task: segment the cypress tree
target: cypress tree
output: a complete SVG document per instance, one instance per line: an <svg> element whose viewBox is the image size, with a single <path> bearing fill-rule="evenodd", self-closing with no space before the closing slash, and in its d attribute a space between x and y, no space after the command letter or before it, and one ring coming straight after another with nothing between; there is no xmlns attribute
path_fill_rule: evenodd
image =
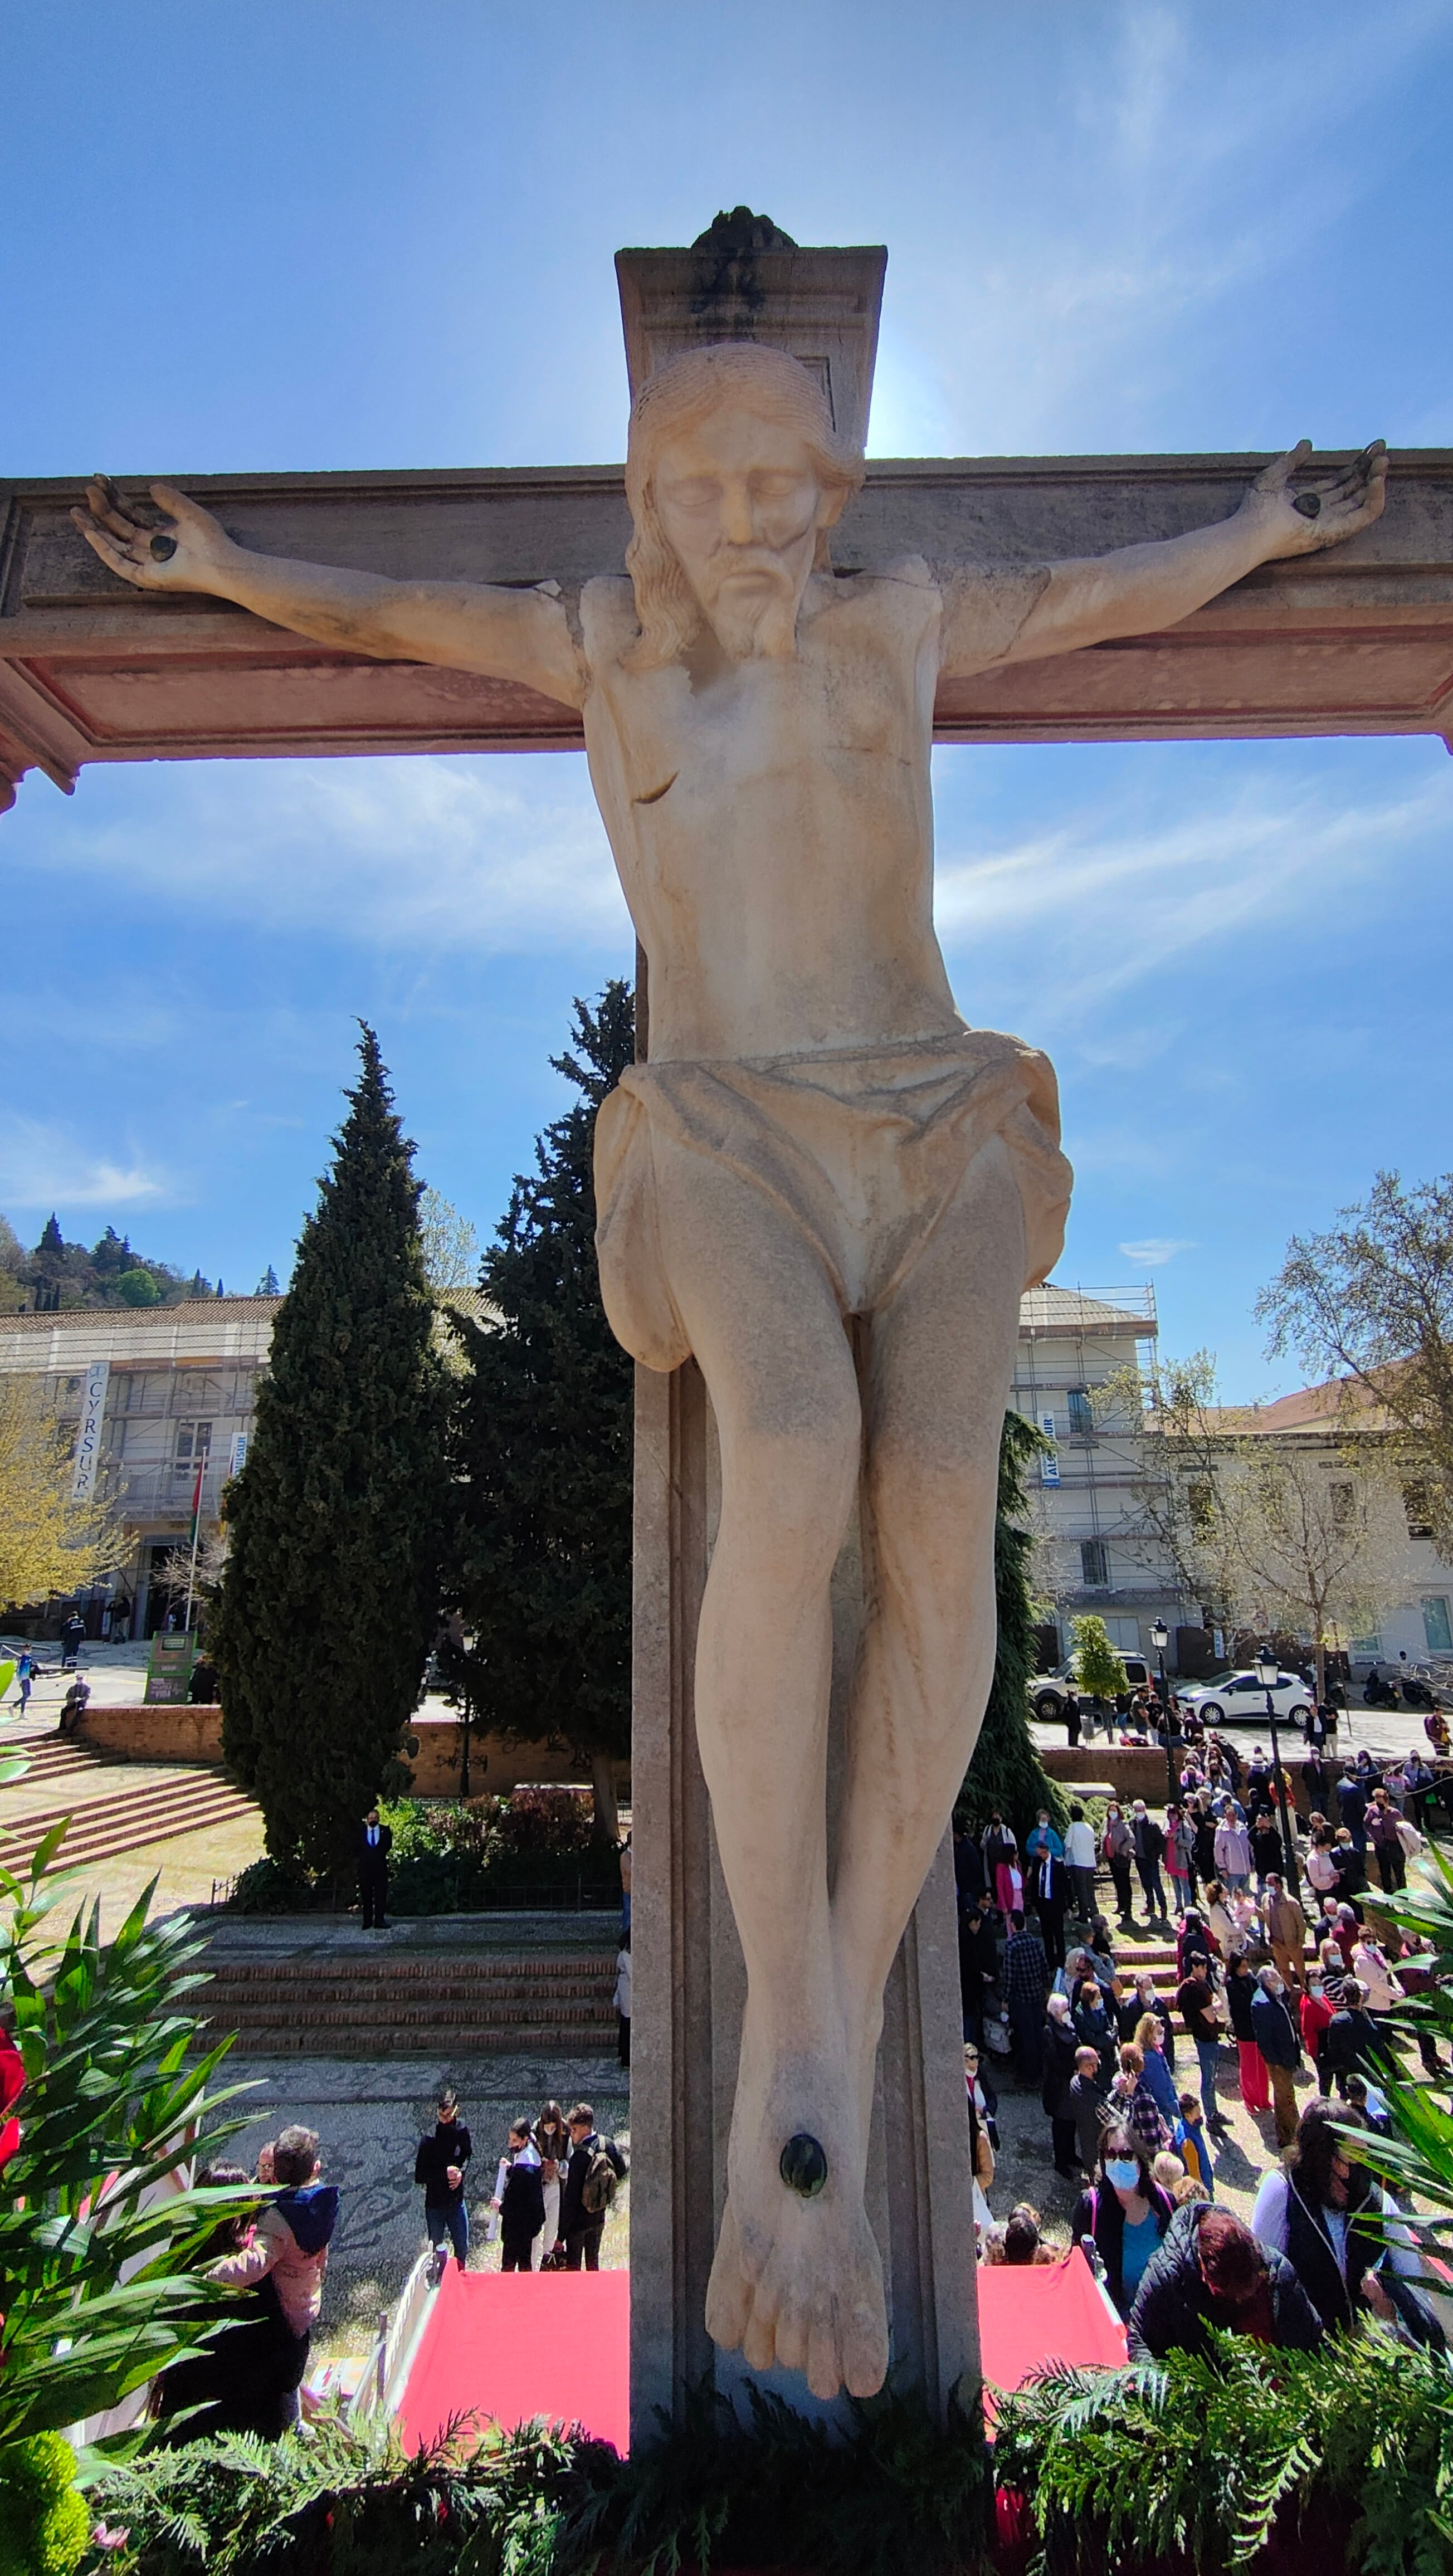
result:
<svg viewBox="0 0 1453 2576"><path fill-rule="evenodd" d="M456 1414L462 1624L474 1643L453 1665L473 1712L507 1740L560 1742L592 1773L598 1833L616 1831L611 1761L629 1753L633 1430L633 1367L605 1322L594 1245L593 1138L596 1110L634 1055L634 998L629 984L613 979L594 1008L574 1003L573 1050L551 1060L581 1095L537 1140L535 1172L515 1179L508 1211L481 1266L481 1285L499 1313L497 1330L459 1320L468 1364Z"/></svg>
<svg viewBox="0 0 1453 2576"><path fill-rule="evenodd" d="M423 1271L417 1217L420 1190L372 1029L363 1026L360 1073L315 1212L306 1221L290 1288L278 1311L246 1464L227 1492L230 1547L209 1635L218 1670L226 1759L264 1809L268 1849L278 1861L334 1871L348 1861L362 1816L379 1791L405 1782L395 1765L438 1624L447 1491L445 1380L434 1344L435 1307Z"/></svg>
<svg viewBox="0 0 1453 2576"><path fill-rule="evenodd" d="M1057 1822L1065 1821L1064 1800L1042 1770L1030 1731L1028 1688L1036 1667L1034 1606L1028 1571L1032 1539L1024 1524L1027 1514L1025 1478L1030 1461L1045 1444L1040 1433L1016 1411L1006 1412L1000 1443L995 1548L997 1643L995 1667L983 1723L958 1802L958 1811L969 1824L981 1827L996 1806L1022 1841L1040 1805L1048 1805Z"/></svg>

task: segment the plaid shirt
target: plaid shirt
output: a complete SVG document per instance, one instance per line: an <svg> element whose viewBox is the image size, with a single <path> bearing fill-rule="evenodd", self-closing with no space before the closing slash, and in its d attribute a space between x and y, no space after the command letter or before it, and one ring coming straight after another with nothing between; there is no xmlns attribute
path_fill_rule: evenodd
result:
<svg viewBox="0 0 1453 2576"><path fill-rule="evenodd" d="M1026 1999L1039 2003L1044 2001L1049 1982L1047 1957L1044 1945L1038 1934L1026 1930L1010 1936L1004 1950L1001 1982L1005 1999Z"/></svg>

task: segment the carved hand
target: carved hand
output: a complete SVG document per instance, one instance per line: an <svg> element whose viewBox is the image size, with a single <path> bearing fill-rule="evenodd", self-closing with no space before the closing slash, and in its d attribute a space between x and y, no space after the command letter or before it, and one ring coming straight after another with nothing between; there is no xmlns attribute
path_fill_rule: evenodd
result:
<svg viewBox="0 0 1453 2576"><path fill-rule="evenodd" d="M99 475L87 485L87 510L73 509L69 515L104 563L126 581L143 590L208 593L218 587L217 575L237 552L212 514L164 483L150 486L157 514L144 518L136 505L123 500L108 476Z"/></svg>
<svg viewBox="0 0 1453 2576"><path fill-rule="evenodd" d="M1384 506L1388 460L1385 444L1377 439L1349 466L1294 482L1312 455L1311 443L1306 440L1264 469L1250 488L1239 513L1260 524L1266 536L1263 561L1309 553L1338 543L1378 518Z"/></svg>

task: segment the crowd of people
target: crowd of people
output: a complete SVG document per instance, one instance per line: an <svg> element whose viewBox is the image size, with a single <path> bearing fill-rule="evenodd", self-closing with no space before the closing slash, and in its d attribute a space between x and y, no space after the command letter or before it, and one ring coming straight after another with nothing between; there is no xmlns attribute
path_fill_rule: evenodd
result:
<svg viewBox="0 0 1453 2576"><path fill-rule="evenodd" d="M293 2124L259 2150L253 2173L221 2163L198 2172L197 2187L227 2194L217 2228L201 2259L211 2282L225 2296L223 2324L207 2349L163 2373L154 2390L154 2412L177 2442L220 2431L245 2431L274 2440L299 2421L313 2333L321 2312L329 2256L340 2222L340 2191L324 2179L317 2133ZM598 2130L592 2105L578 2101L567 2112L553 2099L534 2117L511 2121L485 2212L484 2239L499 2244L503 2272L597 2271L607 2218L628 2165L620 2146ZM412 2179L421 2190L433 2286L441 2284L451 2254L462 2269L470 2256L469 2181L475 2146L453 2089L440 2092L433 2131L418 2142Z"/></svg>
<svg viewBox="0 0 1453 2576"><path fill-rule="evenodd" d="M1235 2324L1265 2340L1310 2348L1335 2324L1367 2312L1422 2340L1441 2340L1440 2326L1415 2285L1423 2267L1410 2242L1389 2244L1382 2228L1400 2213L1349 2147L1349 2137L1390 2127L1384 2086L1415 2044L1429 2079L1450 2080L1433 2038L1387 2018L1430 1980L1428 1945L1368 1921L1363 1897L1400 1888L1423 1836L1415 1815L1425 1763L1328 1760L1323 1741L1309 1744L1301 1784L1310 1808L1301 1848L1305 1898L1290 1891L1276 1778L1260 1746L1244 1766L1236 1749L1213 1739L1185 1749L1177 1799L1155 1816L1143 1800L1110 1801L1096 1824L1077 1801L1062 1831L1044 1806L1021 1843L999 1810L977 1835L954 1828L965 2063L979 2258L990 2263L1057 2259L1027 2203L996 2223L987 2200L998 2146L998 2083L1039 2092L1055 2173L1077 2193L1070 2223L1128 2326L1132 2356L1203 2344L1206 2324ZM1267 2123L1269 2164L1247 2224L1217 2200L1216 2172L1230 2132L1222 2093L1234 2082L1244 2109ZM1117 1961L1116 1938L1144 1937L1143 1926L1175 1946L1175 1977ZM1119 1917L1115 1933L1101 1904L1102 1890ZM1297 2100L1310 2073L1315 2098Z"/></svg>

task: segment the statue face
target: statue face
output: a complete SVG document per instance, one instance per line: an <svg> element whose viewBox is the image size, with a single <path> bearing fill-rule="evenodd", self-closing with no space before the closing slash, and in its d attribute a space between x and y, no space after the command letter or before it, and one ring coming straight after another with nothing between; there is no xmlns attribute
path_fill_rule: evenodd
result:
<svg viewBox="0 0 1453 2576"><path fill-rule="evenodd" d="M663 448L652 480L656 514L703 615L729 658L788 657L793 652L796 615L813 563L818 531L837 515L837 504L823 491L807 445L796 429L738 405L725 405Z"/></svg>

